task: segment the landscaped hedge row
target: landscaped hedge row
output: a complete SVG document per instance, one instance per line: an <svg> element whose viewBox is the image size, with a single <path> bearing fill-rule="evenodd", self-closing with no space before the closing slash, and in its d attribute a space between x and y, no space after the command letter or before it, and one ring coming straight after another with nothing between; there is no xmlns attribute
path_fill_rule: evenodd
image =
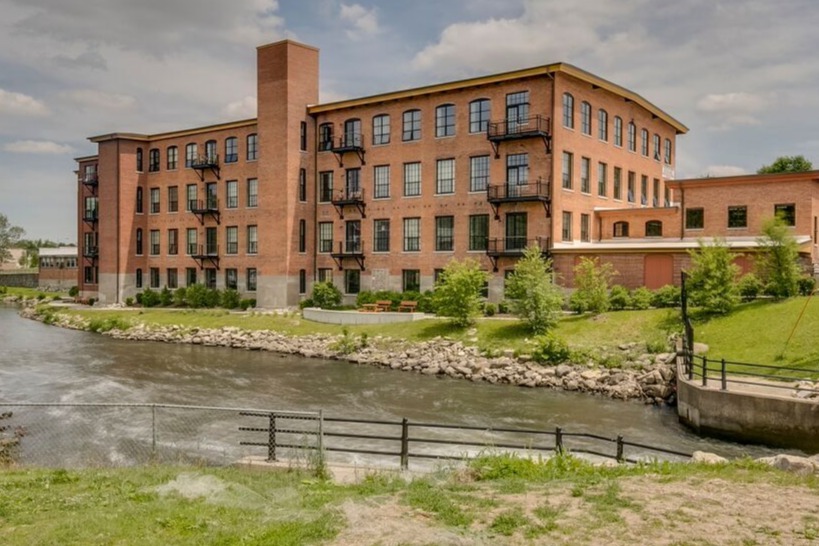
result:
<svg viewBox="0 0 819 546"><path fill-rule="evenodd" d="M126 298L126 305L131 306L135 303L147 307L175 307L208 308L222 307L228 309L240 309L245 310L256 305L256 299L242 299L238 291L231 289L220 290L208 288L201 284L195 284L184 288L179 288L173 291L166 287L159 291L148 288L142 292L136 294L136 298Z"/></svg>

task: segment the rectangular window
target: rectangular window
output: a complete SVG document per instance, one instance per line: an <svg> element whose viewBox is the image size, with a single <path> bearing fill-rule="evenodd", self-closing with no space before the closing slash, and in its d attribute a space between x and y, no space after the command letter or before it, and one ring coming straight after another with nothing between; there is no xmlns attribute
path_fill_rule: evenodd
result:
<svg viewBox="0 0 819 546"><path fill-rule="evenodd" d="M363 253L363 248L361 238L361 221L359 220L345 221L345 244L344 251L347 253Z"/></svg>
<svg viewBox="0 0 819 546"><path fill-rule="evenodd" d="M234 268L225 268L225 289L236 290L238 287L238 270Z"/></svg>
<svg viewBox="0 0 819 546"><path fill-rule="evenodd" d="M521 91L512 93L506 95L506 114L507 132L516 134L519 130L519 126L527 123L529 115L529 91Z"/></svg>
<svg viewBox="0 0 819 546"><path fill-rule="evenodd" d="M444 105L436 107L436 137L446 137L455 135L455 106L451 104Z"/></svg>
<svg viewBox="0 0 819 546"><path fill-rule="evenodd" d="M94 273L94 268L90 266L84 266L84 282L87 284L95 284Z"/></svg>
<svg viewBox="0 0 819 546"><path fill-rule="evenodd" d="M521 186L527 186L529 170L528 157L526 152L521 154L508 154L506 160L506 191L509 197L521 195Z"/></svg>
<svg viewBox="0 0 819 546"><path fill-rule="evenodd" d="M376 116L373 119L373 145L382 145L390 143L390 116L385 114Z"/></svg>
<svg viewBox="0 0 819 546"><path fill-rule="evenodd" d="M489 155L470 157L470 192L485 192L487 189L489 181Z"/></svg>
<svg viewBox="0 0 819 546"><path fill-rule="evenodd" d="M628 202L633 203L635 202L636 190L636 173L629 171L627 177L628 175L627 186L627 198Z"/></svg>
<svg viewBox="0 0 819 546"><path fill-rule="evenodd" d="M175 146L171 146L167 148L166 156L167 154L167 170L173 170L177 169L178 161L178 148Z"/></svg>
<svg viewBox="0 0 819 546"><path fill-rule="evenodd" d="M598 162L598 195L601 197L607 197L607 163Z"/></svg>
<svg viewBox="0 0 819 546"><path fill-rule="evenodd" d="M664 161L666 165L671 165L672 161L672 143L670 139L665 139L664 144Z"/></svg>
<svg viewBox="0 0 819 546"><path fill-rule="evenodd" d="M344 285L345 293L350 294L356 294L360 292L360 269L345 269L344 272Z"/></svg>
<svg viewBox="0 0 819 546"><path fill-rule="evenodd" d="M303 121L300 124L300 151L307 151L307 123Z"/></svg>
<svg viewBox="0 0 819 546"><path fill-rule="evenodd" d="M404 196L416 196L421 195L421 163L417 162L413 163L404 163Z"/></svg>
<svg viewBox="0 0 819 546"><path fill-rule="evenodd" d="M198 234L196 228L188 228L186 231L186 255L196 255L198 250L197 247L197 236Z"/></svg>
<svg viewBox="0 0 819 546"><path fill-rule="evenodd" d="M251 134L247 136L247 148L246 157L248 161L254 161L258 159L258 138L256 134Z"/></svg>
<svg viewBox="0 0 819 546"><path fill-rule="evenodd" d="M402 141L413 141L420 140L421 136L421 110L411 110L403 113L403 124Z"/></svg>
<svg viewBox="0 0 819 546"><path fill-rule="evenodd" d="M150 149L149 152L149 172L158 172L160 169L160 153L159 149Z"/></svg>
<svg viewBox="0 0 819 546"><path fill-rule="evenodd" d="M653 180L653 187L652 200L654 208L659 206L660 188L660 183L659 179L655 178Z"/></svg>
<svg viewBox="0 0 819 546"><path fill-rule="evenodd" d="M135 282L136 288L141 288L143 284L142 268L137 268L135 272Z"/></svg>
<svg viewBox="0 0 819 546"><path fill-rule="evenodd" d="M168 189L168 212L178 212L178 186L169 186Z"/></svg>
<svg viewBox="0 0 819 546"><path fill-rule="evenodd" d="M319 151L327 151L333 149L333 125L330 123L322 123L319 127L319 131L318 140L319 142L318 147Z"/></svg>
<svg viewBox="0 0 819 546"><path fill-rule="evenodd" d="M563 152L562 167L562 188L571 190L573 187L573 154L569 152Z"/></svg>
<svg viewBox="0 0 819 546"><path fill-rule="evenodd" d="M257 272L256 268L248 268L246 271L246 290L248 291L255 292L257 289Z"/></svg>
<svg viewBox="0 0 819 546"><path fill-rule="evenodd" d="M373 250L376 252L388 252L390 244L390 219L380 219L374 221L373 229L374 233Z"/></svg>
<svg viewBox="0 0 819 546"><path fill-rule="evenodd" d="M258 206L258 181L255 177L247 180L247 208L253 208Z"/></svg>
<svg viewBox="0 0 819 546"><path fill-rule="evenodd" d="M436 194L450 194L455 192L455 159L442 159L437 161Z"/></svg>
<svg viewBox="0 0 819 546"><path fill-rule="evenodd" d="M190 268L186 268L186 286L191 286L197 283L197 269L192 267L188 267Z"/></svg>
<svg viewBox="0 0 819 546"><path fill-rule="evenodd" d="M150 230L150 254L153 256L158 256L160 253L160 230Z"/></svg>
<svg viewBox="0 0 819 546"><path fill-rule="evenodd" d="M218 246L217 227L205 227L205 253L208 255L218 255Z"/></svg>
<svg viewBox="0 0 819 546"><path fill-rule="evenodd" d="M390 169L388 165L374 166L374 198L378 199L381 198L390 198Z"/></svg>
<svg viewBox="0 0 819 546"><path fill-rule="evenodd" d="M197 194L198 190L196 184L188 184L186 187L186 210L189 211L196 209L197 205Z"/></svg>
<svg viewBox="0 0 819 546"><path fill-rule="evenodd" d="M205 281L204 283L206 287L212 289L216 289L217 285L217 272L215 268L205 268Z"/></svg>
<svg viewBox="0 0 819 546"><path fill-rule="evenodd" d="M238 199L238 180L226 181L226 208L238 208L239 203Z"/></svg>
<svg viewBox="0 0 819 546"><path fill-rule="evenodd" d="M136 169L139 173L143 171L143 149L141 148L137 148L136 151Z"/></svg>
<svg viewBox="0 0 819 546"><path fill-rule="evenodd" d="M322 253L330 253L333 249L333 222L319 222L318 229L319 240L318 238L319 247L318 251Z"/></svg>
<svg viewBox="0 0 819 546"><path fill-rule="evenodd" d="M168 230L168 255L178 255L178 229L174 228Z"/></svg>
<svg viewBox="0 0 819 546"><path fill-rule="evenodd" d="M402 271L402 292L420 292L420 270L414 269L406 269Z"/></svg>
<svg viewBox="0 0 819 546"><path fill-rule="evenodd" d="M136 187L136 214L142 214L144 209L144 202L143 187Z"/></svg>
<svg viewBox="0 0 819 546"><path fill-rule="evenodd" d="M257 254L258 250L258 229L256 225L247 225L247 254Z"/></svg>
<svg viewBox="0 0 819 546"><path fill-rule="evenodd" d="M354 168L352 169L346 169L345 174L345 191L344 198L350 200L362 199L360 179L360 168Z"/></svg>
<svg viewBox="0 0 819 546"><path fill-rule="evenodd" d="M319 202L332 202L333 186L333 171L327 171L319 173Z"/></svg>
<svg viewBox="0 0 819 546"><path fill-rule="evenodd" d="M420 218L403 218L403 250L409 252L415 252L420 251Z"/></svg>
<svg viewBox="0 0 819 546"><path fill-rule="evenodd" d="M581 160L580 187L580 191L583 193L591 193L590 184L590 167L591 159L582 156Z"/></svg>
<svg viewBox="0 0 819 546"><path fill-rule="evenodd" d="M704 229L704 208L687 208L685 212L685 229Z"/></svg>
<svg viewBox="0 0 819 546"><path fill-rule="evenodd" d="M160 284L160 272L159 268L153 267L149 270L150 276L150 288L159 288Z"/></svg>
<svg viewBox="0 0 819 546"><path fill-rule="evenodd" d="M580 214L580 240L583 242L590 242L590 214Z"/></svg>
<svg viewBox="0 0 819 546"><path fill-rule="evenodd" d="M747 206L728 206L728 228L747 228Z"/></svg>
<svg viewBox="0 0 819 546"><path fill-rule="evenodd" d="M238 161L238 139L235 137L228 137L225 141L225 163L234 163Z"/></svg>
<svg viewBox="0 0 819 546"><path fill-rule="evenodd" d="M470 102L470 133L477 133L486 132L487 130L490 119L490 115L491 103L489 99L481 99Z"/></svg>
<svg viewBox="0 0 819 546"><path fill-rule="evenodd" d="M205 184L205 206L209 209L214 209L218 208L217 182L210 182Z"/></svg>
<svg viewBox="0 0 819 546"><path fill-rule="evenodd" d="M644 206L648 204L648 177L645 175L641 175L640 199L640 203Z"/></svg>
<svg viewBox="0 0 819 546"><path fill-rule="evenodd" d="M198 152L196 143L191 143L186 145L185 167L190 168L196 162Z"/></svg>
<svg viewBox="0 0 819 546"><path fill-rule="evenodd" d="M150 213L155 214L160 213L160 188L152 188L149 190L150 206Z"/></svg>
<svg viewBox="0 0 819 546"><path fill-rule="evenodd" d="M435 228L435 251L452 251L454 246L453 242L454 228L454 216L442 216L440 217L436 217Z"/></svg>
<svg viewBox="0 0 819 546"><path fill-rule="evenodd" d="M489 221L489 215L484 214L478 215L469 215L468 238L469 236L468 249L471 251L485 251L488 247Z"/></svg>
<svg viewBox="0 0 819 546"><path fill-rule="evenodd" d="M562 240L568 242L572 241L572 213L568 211L562 211Z"/></svg>
<svg viewBox="0 0 819 546"><path fill-rule="evenodd" d="M333 283L333 268L318 268L318 282L326 282Z"/></svg>
<svg viewBox="0 0 819 546"><path fill-rule="evenodd" d="M613 198L616 200L622 200L622 169L619 167L614 167L613 172Z"/></svg>
<svg viewBox="0 0 819 546"><path fill-rule="evenodd" d="M660 151L661 143L661 137L657 134L653 134L653 150L654 158L657 162L661 160L661 149Z"/></svg>
<svg viewBox="0 0 819 546"><path fill-rule="evenodd" d="M299 294L305 294L307 291L307 273L305 269L299 269Z"/></svg>
<svg viewBox="0 0 819 546"><path fill-rule="evenodd" d="M795 204L775 204L774 209L774 215L779 218L788 226L792 227L796 225Z"/></svg>
<svg viewBox="0 0 819 546"><path fill-rule="evenodd" d="M303 202L307 202L307 190L306 169L300 167L299 174L298 187L299 201Z"/></svg>
<svg viewBox="0 0 819 546"><path fill-rule="evenodd" d="M238 226L227 226L226 229L226 254L234 255L238 253Z"/></svg>
<svg viewBox="0 0 819 546"><path fill-rule="evenodd" d="M306 224L306 220L300 218L299 223L299 242L298 244L299 248L299 252L306 252L307 229Z"/></svg>
<svg viewBox="0 0 819 546"><path fill-rule="evenodd" d="M505 233L504 250L511 251L522 250L526 248L528 241L528 213L507 213L506 218Z"/></svg>
<svg viewBox="0 0 819 546"><path fill-rule="evenodd" d="M170 268L166 270L166 286L170 289L174 289L178 288L178 270L175 268Z"/></svg>

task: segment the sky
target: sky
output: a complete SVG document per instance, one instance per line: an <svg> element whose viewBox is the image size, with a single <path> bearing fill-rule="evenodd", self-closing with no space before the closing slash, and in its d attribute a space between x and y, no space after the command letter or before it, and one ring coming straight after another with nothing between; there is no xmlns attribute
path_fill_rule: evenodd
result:
<svg viewBox="0 0 819 546"><path fill-rule="evenodd" d="M44 238L66 243L76 243L76 157L96 154L87 137L112 132L154 133L255 117L255 47L288 38L321 48L321 102L325 102L564 61L633 90L687 125L691 131L677 140L677 178L750 173L781 155L803 155L819 166L819 3L809 0L373 0L0 0L0 212L32 238Z"/></svg>

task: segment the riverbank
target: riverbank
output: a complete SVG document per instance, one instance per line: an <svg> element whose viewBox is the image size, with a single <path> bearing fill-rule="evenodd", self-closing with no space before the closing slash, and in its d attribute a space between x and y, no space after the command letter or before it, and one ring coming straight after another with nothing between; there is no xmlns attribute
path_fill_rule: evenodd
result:
<svg viewBox="0 0 819 546"><path fill-rule="evenodd" d="M206 327L175 324L150 324L145 319L150 312L133 311L124 320L122 311L95 310L81 315L51 306L28 307L21 311L22 316L62 327L97 332L119 339L200 345L282 353L314 358L332 359L430 375L532 388L547 388L596 394L622 400L639 400L649 403L664 403L674 397L674 353L649 354L636 342L623 343L611 350L618 352L616 360L621 366L610 368L598 365L593 361L544 365L532 361L529 355L508 348L490 357L475 346L442 337L421 341L409 341L391 337L322 332L318 324L314 327L322 333L295 335L261 327L258 321L280 324L284 321L298 326L298 332L310 331L313 327L294 314L282 313L264 315L252 314L236 315L257 321L255 329L234 326ZM202 322L212 322L220 319L202 311ZM190 323L196 312L184 310L186 322Z"/></svg>

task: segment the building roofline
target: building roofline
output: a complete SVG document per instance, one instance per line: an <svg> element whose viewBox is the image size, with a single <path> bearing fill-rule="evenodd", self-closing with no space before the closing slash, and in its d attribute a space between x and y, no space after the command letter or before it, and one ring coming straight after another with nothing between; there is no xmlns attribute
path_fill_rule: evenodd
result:
<svg viewBox="0 0 819 546"><path fill-rule="evenodd" d="M568 63L559 62L546 65L454 81L389 92L368 96L315 105L308 107L308 112L313 115L338 110L416 97L424 95L447 92L482 85L488 85L518 79L552 75L558 73L563 73L576 78L613 93L638 104L673 127L679 135L689 131L686 126L667 113L638 94Z"/></svg>
<svg viewBox="0 0 819 546"><path fill-rule="evenodd" d="M707 186L718 185L734 185L752 183L787 182L792 181L809 180L815 182L819 182L819 170L812 171L780 173L749 174L720 177L704 177L687 179L667 180L665 184L674 189L679 189L688 186L694 186L703 185Z"/></svg>
<svg viewBox="0 0 819 546"><path fill-rule="evenodd" d="M257 46L257 50L265 49L266 48L279 46L284 44L288 44L316 51L320 51L318 47L307 44L294 40L288 38L274 42Z"/></svg>
<svg viewBox="0 0 819 546"><path fill-rule="evenodd" d="M757 249L762 246L757 238L747 237L720 237L686 238L682 239L669 237L658 238L607 239L599 242L571 243L556 242L550 250L555 253L577 253L626 251L630 252L667 251L675 250L680 251L699 248L701 242L713 244L718 238L728 247L732 249ZM797 245L802 246L811 241L811 237L807 235L795 235Z"/></svg>
<svg viewBox="0 0 819 546"><path fill-rule="evenodd" d="M93 160L97 160L99 157L98 153L93 155L73 158L75 162L80 162Z"/></svg>
<svg viewBox="0 0 819 546"><path fill-rule="evenodd" d="M250 118L250 119L228 122L169 132L152 134L128 133L122 132L112 133L90 137L87 139L92 142L97 143L114 140L133 140L145 142L164 139L175 138L218 130L223 130L249 126L257 124L257 118Z"/></svg>

